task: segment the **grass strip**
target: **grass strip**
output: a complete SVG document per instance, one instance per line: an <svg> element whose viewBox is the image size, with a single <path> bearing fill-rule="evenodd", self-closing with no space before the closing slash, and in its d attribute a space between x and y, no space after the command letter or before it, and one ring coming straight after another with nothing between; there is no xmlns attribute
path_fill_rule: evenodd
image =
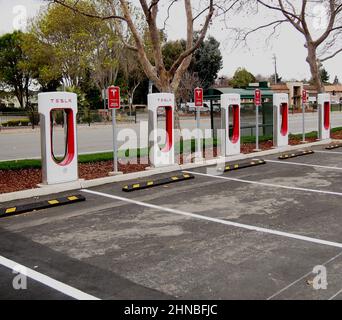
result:
<svg viewBox="0 0 342 320"><path fill-rule="evenodd" d="M0 162L0 170L12 170L35 169L41 169L41 160L37 159L27 159L25 160L20 160ZM92 163L96 162L109 161L113 160L113 152L106 152L104 153L100 153L83 155L79 155L79 163ZM140 158L148 156L148 148L143 148L141 149L119 150L118 155L119 158ZM181 150L181 154L192 152L196 152L196 139L188 140L179 142L175 145L176 150ZM203 139L202 142L205 148L217 147L220 142L220 139ZM254 136L246 136L241 138L241 143L244 144L255 143L256 137ZM272 141L273 137L272 135L259 136L259 142L263 142ZM302 134L296 134L294 135L290 134L288 139L298 140L302 140ZM317 130L306 134L307 139L317 138ZM334 133L342 131L342 127L332 128L331 132Z"/></svg>

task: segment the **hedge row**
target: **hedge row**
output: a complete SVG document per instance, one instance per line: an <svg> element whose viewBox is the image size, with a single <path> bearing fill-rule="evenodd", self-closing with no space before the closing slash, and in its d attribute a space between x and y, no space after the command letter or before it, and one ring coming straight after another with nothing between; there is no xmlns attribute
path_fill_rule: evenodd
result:
<svg viewBox="0 0 342 320"><path fill-rule="evenodd" d="M16 120L10 120L1 124L3 125L1 126L6 127L12 127L23 126L25 127L30 125L30 121L27 119L20 119Z"/></svg>

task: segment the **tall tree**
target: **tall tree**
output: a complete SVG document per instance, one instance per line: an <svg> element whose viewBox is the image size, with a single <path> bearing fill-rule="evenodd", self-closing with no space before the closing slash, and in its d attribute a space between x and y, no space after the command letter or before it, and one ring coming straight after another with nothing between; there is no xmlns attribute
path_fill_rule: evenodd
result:
<svg viewBox="0 0 342 320"><path fill-rule="evenodd" d="M319 92L324 92L324 86L321 80L320 73L320 64L334 57L342 52L342 0L323 0L319 1L299 0L294 1L282 0L254 0L249 2L254 11L259 6L279 14L275 19L270 15L273 19L263 24L244 32L239 32L244 42L250 34L261 31L262 29L271 28L273 35L280 26L284 24L289 24L293 29L301 34L305 40L304 44L307 51L307 56L306 60L309 65L313 82Z"/></svg>
<svg viewBox="0 0 342 320"><path fill-rule="evenodd" d="M30 102L30 87L32 80L30 70L26 68L25 62L27 58L24 54L22 47L23 41L23 34L19 31L15 31L15 32L1 36L0 39L0 82L6 87L13 92L21 107L29 109L31 107Z"/></svg>
<svg viewBox="0 0 342 320"><path fill-rule="evenodd" d="M186 41L183 39L180 40L172 41L167 41L164 45L163 43L162 50L163 58L165 66L169 70L180 54L185 51L186 47Z"/></svg>
<svg viewBox="0 0 342 320"><path fill-rule="evenodd" d="M220 44L213 36L209 36L200 46L193 56L191 63L188 69L188 74L186 74L186 78L193 78L193 75L200 83L206 89L215 83L219 71L221 70L223 63L222 55L220 49ZM186 40L178 40L176 41L170 41L166 42L162 49L164 61L167 68L172 66L172 65L177 58L186 48ZM197 34L195 34L193 38L197 39Z"/></svg>
<svg viewBox="0 0 342 320"><path fill-rule="evenodd" d="M183 76L179 86L179 89L177 90L176 99L179 105L182 102L187 102L191 101L192 98L193 100L194 93L194 89L197 87L203 87L203 83L200 79L197 74L187 71Z"/></svg>
<svg viewBox="0 0 342 320"><path fill-rule="evenodd" d="M206 89L213 85L217 77L218 73L221 69L223 65L223 60L222 55L220 49L220 44L214 37L210 36L200 45L198 50L195 52L193 60L192 67L190 67L190 71L197 73L198 77L202 83L202 86Z"/></svg>
<svg viewBox="0 0 342 320"><path fill-rule="evenodd" d="M320 78L323 84L327 84L329 82L330 76L325 68L321 68L320 71Z"/></svg>
<svg viewBox="0 0 342 320"><path fill-rule="evenodd" d="M231 85L234 87L241 88L248 86L248 85L256 80L253 74L248 71L244 68L238 68L235 73L231 81Z"/></svg>
<svg viewBox="0 0 342 320"><path fill-rule="evenodd" d="M53 74L57 72L62 73L64 85L68 87L75 87L79 86L83 78L87 78L87 72L91 70L93 78L100 91L114 82L119 68L119 54L122 48L121 41L118 40L113 26L106 22L79 14L74 14L67 8L63 6L53 4L39 15L32 25L30 32L37 43L43 48L48 48L54 58L54 63L48 71ZM97 15L98 9L95 5L88 1L81 4L82 8L87 11ZM75 7L80 7L81 3Z"/></svg>
<svg viewBox="0 0 342 320"><path fill-rule="evenodd" d="M41 91L45 92L50 91L56 91L61 84L63 75L59 67L58 62L54 53L53 47L49 45L38 40L34 34L30 33L23 33L22 36L22 49L24 54L27 58L24 63L26 70L30 70L32 76L36 82L40 87Z"/></svg>
<svg viewBox="0 0 342 320"><path fill-rule="evenodd" d="M133 103L135 95L135 93L138 88L146 78L146 77L140 65L135 52L133 51L127 51L126 53L120 62L123 78L127 92L127 98L130 112L132 112Z"/></svg>
<svg viewBox="0 0 342 320"><path fill-rule="evenodd" d="M82 5L83 1L79 0L74 2L67 0L49 0L67 7L75 12L80 12L85 15L96 17L104 20L113 19L122 27L122 21L126 23L134 41L130 43L125 42L127 47L137 52L138 58L147 77L154 82L155 86L162 92L176 92L181 81L182 77L190 65L193 53L200 47L206 35L213 17L216 5L217 10L224 14L233 9L239 1L230 0L226 1L212 0L208 0L201 2L202 6L194 15L194 6L198 7L198 2L191 0L183 0L184 8L186 16L186 49L179 55L170 68L166 68L162 52L162 44L160 30L158 27L158 22L160 6L160 0L139 0L140 8L142 10L145 22L148 27L148 34L151 40L153 60L152 63L149 59L145 48L142 30L132 14L132 3L126 0L118 0L114 1L110 0L104 1L113 3L111 12L104 15L92 14L74 5ZM198 39L194 40L193 36L195 25L203 16L200 30L198 32ZM167 15L169 16L173 6L181 1L171 1L167 7Z"/></svg>

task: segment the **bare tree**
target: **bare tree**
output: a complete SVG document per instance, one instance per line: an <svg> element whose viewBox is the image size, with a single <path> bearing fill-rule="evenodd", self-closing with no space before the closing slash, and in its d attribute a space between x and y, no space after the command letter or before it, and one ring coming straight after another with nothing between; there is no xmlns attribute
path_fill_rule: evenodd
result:
<svg viewBox="0 0 342 320"><path fill-rule="evenodd" d="M240 0L208 0L199 2L194 0L169 0L167 6L167 14L169 17L171 8L177 3L183 2L186 15L186 48L174 62L172 66L167 71L163 59L162 50L161 31L158 27L159 18L158 14L161 6L159 0L137 0L141 9L144 21L147 26L152 46L152 53L153 59L150 59L145 49L143 34L139 24L136 20L132 9L133 5L131 1L125 0L100 0L110 6L111 10L109 13L101 15L82 11L80 7L81 0L47 0L67 7L73 11L90 17L103 19L104 20L113 19L118 22L118 31L122 30L122 23L125 23L131 35L130 42L122 36L122 40L129 49L136 51L140 63L146 76L153 81L158 90L162 92L176 92L179 86L181 79L191 63L192 55L199 47L205 38L216 9L216 15L225 15L239 5ZM194 24L200 22L201 27L198 33L198 38L194 42Z"/></svg>
<svg viewBox="0 0 342 320"><path fill-rule="evenodd" d="M178 104L180 104L180 102L189 102L193 96L194 89L197 87L202 87L203 84L196 73L191 72L187 71L188 72L185 72L180 82L179 88L177 92L176 99Z"/></svg>
<svg viewBox="0 0 342 320"><path fill-rule="evenodd" d="M136 52L130 51L126 51L120 62L121 67L126 82L129 108L130 114L133 109L133 104L135 93L138 88L141 84L146 78L146 77L137 58Z"/></svg>
<svg viewBox="0 0 342 320"><path fill-rule="evenodd" d="M291 1L287 0L255 0L252 5L257 7L260 6L274 12L279 13L280 17L275 18L257 27L244 32L239 32L239 39L245 41L253 33L261 31L263 29L271 28L272 31L270 36L274 35L278 28L284 24L290 24L295 30L303 35L305 39L305 47L307 50L307 56L306 60L310 67L313 82L319 92L324 92L324 86L320 77L320 67L322 63L334 57L338 54L342 52L342 0L322 0L318 1L302 0Z"/></svg>
<svg viewBox="0 0 342 320"><path fill-rule="evenodd" d="M94 41L94 51L90 59L92 76L97 87L101 92L107 88L111 85L115 84L119 72L120 66L120 62L124 56L124 50L123 46L119 40L116 40L116 34L114 30L109 29L109 31L106 36L99 37L99 36L93 33ZM95 30L91 30L92 33L96 32Z"/></svg>

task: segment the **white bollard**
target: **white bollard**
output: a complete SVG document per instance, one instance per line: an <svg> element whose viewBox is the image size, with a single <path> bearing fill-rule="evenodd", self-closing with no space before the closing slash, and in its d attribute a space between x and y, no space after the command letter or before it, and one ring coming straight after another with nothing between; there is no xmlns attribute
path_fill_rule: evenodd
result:
<svg viewBox="0 0 342 320"><path fill-rule="evenodd" d="M149 149L150 155L149 155L151 166L155 168L165 166L175 165L175 143L174 122L175 100L174 95L170 93L158 93L154 94L149 94L148 97L149 125ZM165 110L165 116L166 120L165 125L165 129L158 129L158 110L161 108ZM160 148L158 140L162 135L165 132L166 139L164 148Z"/></svg>
<svg viewBox="0 0 342 320"><path fill-rule="evenodd" d="M274 124L273 131L273 139L274 147L277 148L281 147L288 146L289 142L289 98L288 94L282 93L278 93L273 95L273 126Z"/></svg>
<svg viewBox="0 0 342 320"><path fill-rule="evenodd" d="M228 156L239 155L241 152L241 136L240 121L241 103L241 99L239 94L222 94L221 97L221 116L222 132L221 136L222 156ZM230 116L232 119L232 135L230 135Z"/></svg>
<svg viewBox="0 0 342 320"><path fill-rule="evenodd" d="M49 185L72 182L79 180L78 179L78 161L77 138L76 126L77 104L77 95L73 93L63 92L52 92L50 93L42 93L38 95L38 110L40 114L41 148L43 185ZM65 141L65 153L63 159L57 159L55 153L54 155L52 112L55 111L65 111L65 132L66 136Z"/></svg>
<svg viewBox="0 0 342 320"><path fill-rule="evenodd" d="M322 93L324 94L318 94L318 139L321 140L325 140L330 139L331 121L331 103L330 94Z"/></svg>

